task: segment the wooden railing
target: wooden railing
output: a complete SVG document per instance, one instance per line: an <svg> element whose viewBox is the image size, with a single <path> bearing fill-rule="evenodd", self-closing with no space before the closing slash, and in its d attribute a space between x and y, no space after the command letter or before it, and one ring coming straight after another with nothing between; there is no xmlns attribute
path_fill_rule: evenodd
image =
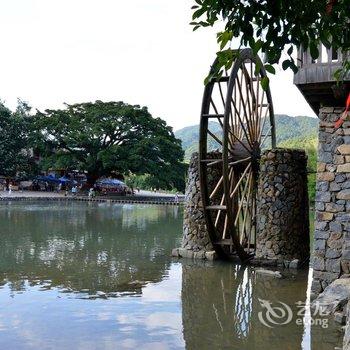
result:
<svg viewBox="0 0 350 350"><path fill-rule="evenodd" d="M298 65L299 71L295 74L294 79L294 84L298 85L305 84L321 83L334 82L335 80L334 74L337 69L341 68L342 63L349 53L345 53L340 50L328 49L322 45L320 45L319 50L320 54L318 60L313 60L309 51L300 49L298 51Z"/></svg>
<svg viewBox="0 0 350 350"><path fill-rule="evenodd" d="M340 50L335 50L332 48L328 49L320 44L319 49L320 54L318 60L313 60L309 50L305 51L301 49L298 50L298 67L301 68L312 65L316 65L320 66L325 65L332 65L341 66L343 61L348 55Z"/></svg>

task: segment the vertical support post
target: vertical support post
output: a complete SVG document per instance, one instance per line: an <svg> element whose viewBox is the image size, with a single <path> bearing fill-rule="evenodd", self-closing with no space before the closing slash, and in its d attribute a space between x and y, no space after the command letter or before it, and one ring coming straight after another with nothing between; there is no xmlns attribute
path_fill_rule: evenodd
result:
<svg viewBox="0 0 350 350"><path fill-rule="evenodd" d="M309 217L307 183L307 157L304 150L280 149L274 149L263 152L261 159L260 174L258 190L258 213L257 211L258 225L257 246L256 255L257 259L275 260L279 266L291 267L295 268L308 263L310 253L309 240Z"/></svg>
<svg viewBox="0 0 350 350"><path fill-rule="evenodd" d="M315 208L316 212L314 240L313 267L314 268L312 290L316 294L321 292L332 282L344 274L350 277L350 162L350 122L346 121L338 130L334 130L334 123L340 116L344 108L328 107L324 107L320 111L319 141Z"/></svg>

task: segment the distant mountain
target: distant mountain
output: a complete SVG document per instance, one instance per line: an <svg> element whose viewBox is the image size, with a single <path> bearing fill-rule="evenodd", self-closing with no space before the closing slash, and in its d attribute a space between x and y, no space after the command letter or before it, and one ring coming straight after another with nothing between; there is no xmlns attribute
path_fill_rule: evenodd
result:
<svg viewBox="0 0 350 350"><path fill-rule="evenodd" d="M295 139L302 140L316 139L318 130L318 120L319 119L305 116L292 117L287 115L275 115L277 143L278 145L285 144L286 141ZM182 141L182 146L185 152L185 159L187 162L190 158L192 153L198 150L199 130L199 125L192 126L186 127L175 132L175 136ZM216 134L221 133L221 126L216 122L210 122L209 127L212 132Z"/></svg>

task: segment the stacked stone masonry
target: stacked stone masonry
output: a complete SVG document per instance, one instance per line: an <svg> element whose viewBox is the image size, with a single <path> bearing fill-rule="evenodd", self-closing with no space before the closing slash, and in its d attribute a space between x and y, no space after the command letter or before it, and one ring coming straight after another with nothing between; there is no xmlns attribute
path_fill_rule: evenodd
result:
<svg viewBox="0 0 350 350"><path fill-rule="evenodd" d="M180 257L202 259L212 260L216 259L216 254L211 243L206 226L200 189L199 170L199 164L198 153L196 152L192 154L189 166L185 197L182 247L174 249L173 248L172 255L176 257ZM212 167L212 174L209 174L208 179L214 186L220 176L221 172L221 168ZM208 158L218 158L222 155L217 152L213 152L208 155Z"/></svg>
<svg viewBox="0 0 350 350"><path fill-rule="evenodd" d="M261 158L259 184L258 187L258 218L257 229L258 227L256 257L259 259L275 260L278 265L295 268L309 260L310 250L308 208L307 175L307 157L304 150L295 150L278 148L266 151L262 154Z"/></svg>
<svg viewBox="0 0 350 350"><path fill-rule="evenodd" d="M315 223L313 265L314 270L312 290L316 293L320 293L333 281L341 276L350 274L350 122L346 121L341 128L335 130L334 125L335 121L339 118L344 109L328 107L320 110L319 141L317 173L315 213Z"/></svg>

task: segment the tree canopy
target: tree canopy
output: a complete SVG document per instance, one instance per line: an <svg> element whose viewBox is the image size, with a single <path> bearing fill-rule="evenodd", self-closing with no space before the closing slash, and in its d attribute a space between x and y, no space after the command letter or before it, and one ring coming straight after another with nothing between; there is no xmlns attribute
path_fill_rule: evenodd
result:
<svg viewBox="0 0 350 350"><path fill-rule="evenodd" d="M44 155L43 164L45 168L51 167L84 170L88 172L88 178L92 181L101 176L106 176L114 172L118 172L122 174L149 174L157 178L160 187L167 188L175 187L181 190L184 188L184 178L185 166L182 162L184 153L181 147L181 141L176 139L171 128L161 118L153 118L146 108L121 102L107 102L97 101L93 103L86 103L67 105L65 109L39 111L34 118L34 128L36 132L36 144L40 146L40 152Z"/></svg>
<svg viewBox="0 0 350 350"><path fill-rule="evenodd" d="M295 73L298 68L293 52L296 47L302 47L309 50L313 59L317 59L320 54L318 47L321 42L327 48L331 47L345 51L350 50L350 0L254 0L250 1L244 0L195 0L192 24L195 30L199 28L212 26L222 20L225 24L224 30L217 33L217 39L219 46L218 63L215 74L219 73L223 67L230 68L235 52L229 46L234 38L238 38L241 46L250 47L256 54L260 52L264 53L266 58L265 69L271 73L275 72L273 65L279 63L282 57L282 66L283 70L292 69ZM337 73L340 80L350 69L349 57L343 63L343 69ZM285 58L282 53L286 54Z"/></svg>
<svg viewBox="0 0 350 350"><path fill-rule="evenodd" d="M17 175L21 172L30 173L32 165L30 151L27 146L28 144L28 128L30 120L29 115L30 107L25 102L19 101L18 106L15 112L13 112L6 107L3 103L0 103L0 174L9 177L13 177Z"/></svg>

